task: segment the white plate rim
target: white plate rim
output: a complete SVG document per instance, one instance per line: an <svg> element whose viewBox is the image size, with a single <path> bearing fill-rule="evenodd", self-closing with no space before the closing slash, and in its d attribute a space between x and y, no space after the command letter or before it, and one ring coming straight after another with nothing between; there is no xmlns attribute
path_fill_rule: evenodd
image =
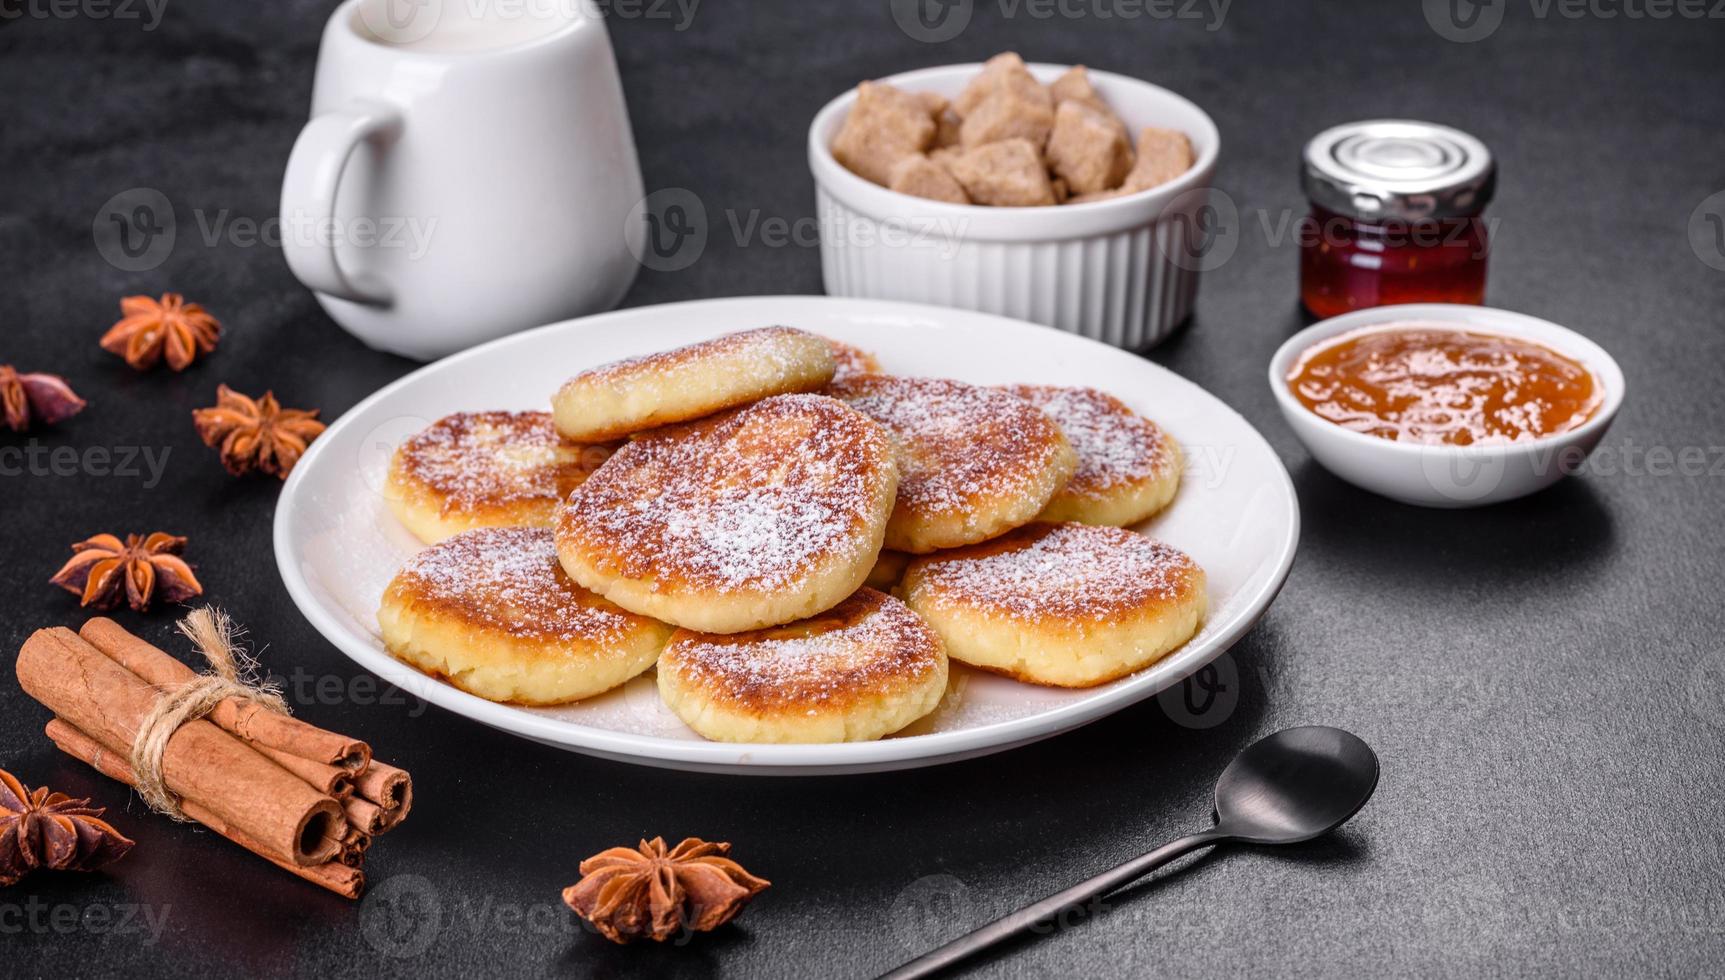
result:
<svg viewBox="0 0 1725 980"><path fill-rule="evenodd" d="M603 729L539 715L515 706L491 702L431 678L380 651L345 627L322 603L296 563L297 496L336 435L373 406L445 365L477 357L557 331L602 328L679 312L693 314L720 306L819 304L833 307L837 314L987 321L993 330L1033 332L1040 340L1092 347L1137 360L1135 355L1082 336L993 314L905 302L790 294L715 298L629 308L562 321L499 338L423 366L372 393L344 413L308 449L286 481L276 504L272 540L278 571L296 608L329 643L380 679L462 717L545 744L618 761L692 771L756 774L830 774L879 771L933 765L1003 751L1069 731L1160 693L1219 657L1256 625L1284 585L1292 566L1300 532L1300 512L1292 481L1278 455L1253 425L1219 398L1163 366L1142 359L1139 365L1164 381L1191 389L1218 411L1232 415L1261 444L1282 492L1286 532L1277 543L1274 572L1251 593L1230 621L1198 647L1182 647L1169 656L1187 660L1181 672L1157 675L1149 671L1127 678L1095 698L1056 707L1025 717L956 730L874 741L830 744L740 744L674 739ZM761 322L782 322L768 311Z"/></svg>

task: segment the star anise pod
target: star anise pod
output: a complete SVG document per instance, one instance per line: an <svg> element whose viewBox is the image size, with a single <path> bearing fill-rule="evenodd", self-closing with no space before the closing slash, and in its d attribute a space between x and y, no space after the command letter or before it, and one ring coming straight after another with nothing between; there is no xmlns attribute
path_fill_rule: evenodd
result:
<svg viewBox="0 0 1725 980"><path fill-rule="evenodd" d="M69 418L84 409L87 403L72 390L62 377L44 373L20 373L9 364L0 364L0 420L14 432L25 432L35 423L51 425Z"/></svg>
<svg viewBox="0 0 1725 980"><path fill-rule="evenodd" d="M128 534L123 542L114 534L99 534L71 546L76 554L52 577L51 582L79 595L81 605L105 610L115 608L123 601L136 611L146 611L154 599L177 604L204 592L187 562L180 556L188 539L161 532L148 535Z"/></svg>
<svg viewBox="0 0 1725 980"><path fill-rule="evenodd" d="M687 838L669 852L662 837L650 841L642 840L636 848L614 847L580 862L581 880L563 891L565 904L614 942L625 943L641 937L663 942L685 928L703 932L719 927L736 916L747 902L771 883L753 876L727 857L731 844Z"/></svg>
<svg viewBox="0 0 1725 980"><path fill-rule="evenodd" d="M182 371L200 355L212 352L216 347L221 329L219 322L200 305L186 302L180 293L165 293L159 301L146 296L132 296L121 299L122 319L113 325L100 340L102 349L124 357L128 364L138 370L151 370L165 357L173 371Z"/></svg>
<svg viewBox="0 0 1725 980"><path fill-rule="evenodd" d="M92 871L123 857L135 844L101 818L104 809L90 807L88 799L74 800L41 786L32 792L6 770L0 770L0 886L11 886L35 869L81 871Z"/></svg>
<svg viewBox="0 0 1725 980"><path fill-rule="evenodd" d="M231 475L239 476L255 470L286 478L308 446L327 427L316 419L317 410L282 409L271 391L255 400L221 384L216 406L193 411L194 422L200 436L207 445L219 449L223 465Z"/></svg>

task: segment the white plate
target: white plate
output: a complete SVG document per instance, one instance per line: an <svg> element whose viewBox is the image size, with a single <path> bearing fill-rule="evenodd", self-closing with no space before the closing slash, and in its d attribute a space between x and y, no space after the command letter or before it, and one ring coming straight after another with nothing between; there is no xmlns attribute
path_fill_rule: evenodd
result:
<svg viewBox="0 0 1725 980"><path fill-rule="evenodd" d="M1289 476L1268 444L1241 416L1195 385L1132 354L1053 329L975 312L879 301L817 297L765 297L703 301L634 309L565 322L504 338L425 367L372 395L337 421L313 445L282 489L273 536L279 569L295 603L320 632L361 666L412 695L490 726L560 747L610 759L685 770L765 774L864 772L930 765L996 752L1065 732L1156 694L1209 662L1238 640L1263 614L1289 572L1298 536L1298 507ZM955 666L947 703L905 732L881 741L827 745L738 745L704 741L662 707L650 675L578 705L530 709L485 701L397 662L382 647L375 615L383 589L402 561L421 547L390 515L380 491L389 455L404 438L451 411L544 409L552 392L572 373L605 362L770 323L802 327L872 350L892 373L951 377L983 384L1022 382L1093 386L1112 393L1167 428L1188 450L1188 475L1174 504L1140 529L1187 551L1207 570L1211 610L1201 632L1178 651L1134 675L1089 690L1042 689Z"/></svg>

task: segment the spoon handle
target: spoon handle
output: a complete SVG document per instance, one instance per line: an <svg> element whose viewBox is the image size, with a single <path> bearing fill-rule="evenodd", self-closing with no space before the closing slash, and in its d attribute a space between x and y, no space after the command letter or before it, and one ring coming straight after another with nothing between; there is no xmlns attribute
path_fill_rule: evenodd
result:
<svg viewBox="0 0 1725 980"><path fill-rule="evenodd" d="M912 980L929 976L1020 931L1057 916L1064 911L1081 906L1089 900L1126 884L1172 860L1195 849L1216 844L1230 838L1217 827L1203 832L1179 838L1118 866L981 927L883 975L879 980Z"/></svg>

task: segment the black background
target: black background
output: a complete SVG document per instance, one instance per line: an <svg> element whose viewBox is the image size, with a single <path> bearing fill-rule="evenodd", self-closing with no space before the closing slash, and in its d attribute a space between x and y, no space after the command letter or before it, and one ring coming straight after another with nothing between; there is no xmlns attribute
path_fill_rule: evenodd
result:
<svg viewBox="0 0 1725 980"><path fill-rule="evenodd" d="M816 250L736 240L722 215L807 218L814 193L802 154L806 123L825 100L862 78L1016 49L1032 60L1085 63L1166 84L1207 108L1224 134L1218 181L1243 215L1235 256L1205 278L1191 328L1149 355L1216 393L1263 429L1294 475L1305 521L1299 557L1283 595L1229 658L1239 677L1196 728L1151 701L1066 736L993 758L894 775L770 780L682 774L602 762L509 737L424 705L387 705L290 605L270 555L275 480L230 480L189 424L220 382L321 409L329 420L414 365L364 348L327 320L272 247L204 236L194 216L273 217L285 158L305 117L325 1L170 0L157 30L132 20L27 15L0 21L0 361L64 374L92 403L75 421L0 446L143 447L170 452L164 478L55 472L10 455L0 483L0 645L11 651L36 627L81 621L74 599L46 584L74 541L101 530L184 532L209 595L245 623L308 720L363 737L417 776L419 802L411 821L372 852L372 899L354 905L303 884L209 833L147 814L126 790L57 755L40 732L47 712L0 678L0 764L26 781L96 798L139 847L98 876L43 875L0 893L5 971L16 975L477 974L866 976L958 931L1204 823L1212 778L1239 747L1277 727L1321 721L1361 733L1382 755L1378 797L1336 838L1292 850L1222 854L1112 900L1096 917L973 964L976 974L1338 975L1543 972L1686 976L1715 971L1725 951L1725 860L1721 844L1725 669L1720 602L1725 271L1714 241L1688 235L1695 210L1725 184L1725 19L1631 17L1643 5L1603 0L1582 11L1529 0L1496 0L1503 26L1474 44L1445 40L1416 2L1233 3L1221 23L1162 16L1102 18L1088 0L1044 20L1011 0L977 0L969 27L948 43L923 44L897 29L885 2L703 2L687 26L619 6L611 24L648 188L690 188L715 219L701 260L678 273L643 272L626 303L822 290ZM1294 173L1302 140L1332 123L1377 115L1437 119L1478 134L1502 165L1489 302L1571 325L1611 349L1626 370L1631 395L1591 469L1532 499L1480 511L1438 512L1395 506L1316 469L1277 416L1262 371L1274 347L1297 326L1295 253L1277 223L1304 210ZM776 883L734 926L679 947L614 947L581 929L557 901L583 855L656 834L731 840L745 865ZM206 304L228 328L218 353L183 374L136 374L95 345L123 295L171 289ZM103 260L91 233L105 200L140 186L166 195L180 222L176 249L158 269L126 273ZM1704 453L1702 472L1680 473L1652 447ZM130 907L164 924L159 935L111 928ZM166 643L171 613L121 620Z"/></svg>

